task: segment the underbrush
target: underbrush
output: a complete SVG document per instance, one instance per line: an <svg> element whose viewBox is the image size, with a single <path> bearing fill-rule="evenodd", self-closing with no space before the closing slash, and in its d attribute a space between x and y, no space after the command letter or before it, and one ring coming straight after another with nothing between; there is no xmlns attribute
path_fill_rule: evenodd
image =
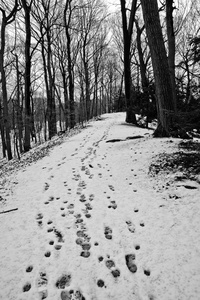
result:
<svg viewBox="0 0 200 300"><path fill-rule="evenodd" d="M177 173L182 174L182 178L186 178L194 180L198 180L198 175L200 175L200 143L193 141L189 140L187 141L181 141L178 146L179 147L179 151L169 154L163 153L158 156L154 162L152 162L149 168L149 174L152 176L156 176L162 173L168 174L173 173ZM178 177L181 179L181 176Z"/></svg>

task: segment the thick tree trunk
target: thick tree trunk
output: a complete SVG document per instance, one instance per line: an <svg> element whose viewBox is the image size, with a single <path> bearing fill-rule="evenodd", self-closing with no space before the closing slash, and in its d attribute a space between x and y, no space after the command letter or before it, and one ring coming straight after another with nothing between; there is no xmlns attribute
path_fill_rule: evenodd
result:
<svg viewBox="0 0 200 300"><path fill-rule="evenodd" d="M172 88L170 75L167 57L164 44L160 22L158 8L157 0L141 0L143 14L151 55L156 87L157 113L158 111L158 126L154 134L156 136L170 136L170 130L172 126L172 113L174 112L174 108Z"/></svg>
<svg viewBox="0 0 200 300"><path fill-rule="evenodd" d="M124 49L124 81L125 85L126 105L126 122L129 123L137 124L136 116L135 116L133 104L133 100L131 97L131 85L132 87L131 78L131 69L130 52L132 33L134 20L135 16L137 0L132 0L131 15L130 13L129 25L127 25L127 18L126 13L125 0L121 0L121 7L122 19L123 29Z"/></svg>

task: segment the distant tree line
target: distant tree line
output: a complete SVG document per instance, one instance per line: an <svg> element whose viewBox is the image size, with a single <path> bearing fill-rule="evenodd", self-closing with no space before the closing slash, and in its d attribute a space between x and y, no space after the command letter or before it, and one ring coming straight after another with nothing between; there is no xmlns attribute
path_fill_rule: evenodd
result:
<svg viewBox="0 0 200 300"><path fill-rule="evenodd" d="M77 123L81 123L106 112L112 112L114 108L114 97L118 92L121 77L117 70L117 58L110 44L108 17L107 9L103 1L99 0L4 0L0 4L0 29L1 33L0 60L1 87L0 92L0 125L3 156L12 159L13 155L13 142L19 158L21 153L28 151L31 147L32 139L39 141L50 139L60 130L64 131L74 127Z"/></svg>

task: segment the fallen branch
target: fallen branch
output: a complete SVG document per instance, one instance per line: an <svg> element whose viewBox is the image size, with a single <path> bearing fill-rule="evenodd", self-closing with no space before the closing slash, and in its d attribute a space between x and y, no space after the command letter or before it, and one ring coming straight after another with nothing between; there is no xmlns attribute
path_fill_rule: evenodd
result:
<svg viewBox="0 0 200 300"><path fill-rule="evenodd" d="M5 211L0 212L0 214L8 213L9 212L18 210L18 208L13 208L15 209L12 209Z"/></svg>

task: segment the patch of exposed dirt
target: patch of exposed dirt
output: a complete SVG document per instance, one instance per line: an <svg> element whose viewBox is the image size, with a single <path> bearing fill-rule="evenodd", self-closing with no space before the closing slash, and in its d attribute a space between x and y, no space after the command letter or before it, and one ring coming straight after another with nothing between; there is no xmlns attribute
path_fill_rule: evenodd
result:
<svg viewBox="0 0 200 300"><path fill-rule="evenodd" d="M182 140L178 145L179 151L170 154L168 153L162 153L154 158L156 159L150 164L149 171L150 176L156 177L163 174L168 175L168 179L172 175L180 174L177 176L172 176L177 180L188 179L198 181L200 184L200 143L191 140L187 141Z"/></svg>

